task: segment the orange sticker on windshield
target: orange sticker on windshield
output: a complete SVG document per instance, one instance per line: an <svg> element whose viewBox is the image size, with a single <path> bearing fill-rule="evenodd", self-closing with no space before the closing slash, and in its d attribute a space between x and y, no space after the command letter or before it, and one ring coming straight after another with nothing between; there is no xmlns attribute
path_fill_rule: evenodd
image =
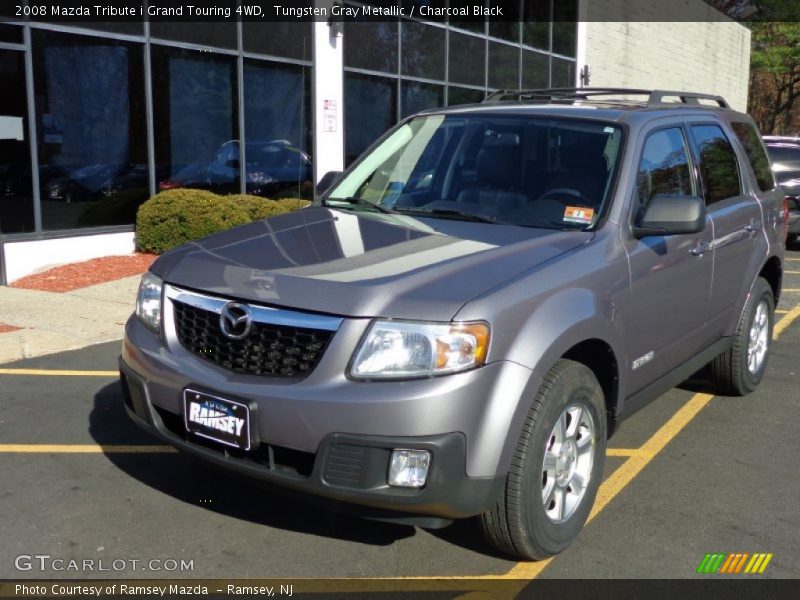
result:
<svg viewBox="0 0 800 600"><path fill-rule="evenodd" d="M587 224L591 222L594 216L594 208L567 206L563 217L563 221L575 223Z"/></svg>

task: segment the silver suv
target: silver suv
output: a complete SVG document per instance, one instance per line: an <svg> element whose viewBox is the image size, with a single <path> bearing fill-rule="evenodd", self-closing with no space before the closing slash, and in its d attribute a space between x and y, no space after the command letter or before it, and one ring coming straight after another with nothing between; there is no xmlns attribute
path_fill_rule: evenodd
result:
<svg viewBox="0 0 800 600"><path fill-rule="evenodd" d="M620 421L709 363L716 390L733 396L753 391L764 375L770 347L774 309L781 287L786 215L760 136L748 116L731 110L722 98L693 93L610 89L560 89L496 93L483 104L430 111L402 121L340 175L310 208L220 233L165 253L142 279L135 313L128 322L120 364L127 411L136 422L166 442L218 466L369 518L433 527L478 515L488 540L510 555L535 560L561 552L576 537L591 509L601 479L607 440Z"/></svg>

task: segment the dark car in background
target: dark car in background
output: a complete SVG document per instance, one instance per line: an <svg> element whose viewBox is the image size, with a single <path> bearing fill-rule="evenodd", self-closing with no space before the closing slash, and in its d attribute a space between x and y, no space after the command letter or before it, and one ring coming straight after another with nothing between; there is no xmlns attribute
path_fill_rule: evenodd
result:
<svg viewBox="0 0 800 600"><path fill-rule="evenodd" d="M309 156L286 140L274 140L265 142L245 142L246 165L245 170L246 193L261 196L273 196L311 180L312 174L312 164ZM239 192L240 161L239 140L232 140L222 144L215 154L214 160L208 163L197 163L186 165L173 176L159 181L159 190L165 190L184 187L208 190L223 194Z"/></svg>
<svg viewBox="0 0 800 600"><path fill-rule="evenodd" d="M787 241L795 241L800 235L800 137L774 136L764 136L763 139L772 164L773 171L776 179L783 189L786 195L789 213L788 233Z"/></svg>

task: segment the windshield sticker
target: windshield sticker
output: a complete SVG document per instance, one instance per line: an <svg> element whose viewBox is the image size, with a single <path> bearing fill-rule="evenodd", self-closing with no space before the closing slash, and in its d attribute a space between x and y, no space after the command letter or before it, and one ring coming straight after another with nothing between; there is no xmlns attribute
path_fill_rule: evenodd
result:
<svg viewBox="0 0 800 600"><path fill-rule="evenodd" d="M594 208L567 206L562 221L574 223L588 224L592 221L594 214Z"/></svg>

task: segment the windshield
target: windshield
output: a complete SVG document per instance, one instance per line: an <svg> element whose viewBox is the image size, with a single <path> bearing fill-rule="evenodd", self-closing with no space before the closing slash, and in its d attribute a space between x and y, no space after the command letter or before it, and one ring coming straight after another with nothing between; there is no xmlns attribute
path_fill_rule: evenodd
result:
<svg viewBox="0 0 800 600"><path fill-rule="evenodd" d="M622 132L617 125L593 121L497 115L433 115L413 119L395 130L357 164L331 191L325 201L326 205L357 210L371 210L447 218L462 218L532 227L586 229L596 224L609 194L620 151Z"/></svg>

